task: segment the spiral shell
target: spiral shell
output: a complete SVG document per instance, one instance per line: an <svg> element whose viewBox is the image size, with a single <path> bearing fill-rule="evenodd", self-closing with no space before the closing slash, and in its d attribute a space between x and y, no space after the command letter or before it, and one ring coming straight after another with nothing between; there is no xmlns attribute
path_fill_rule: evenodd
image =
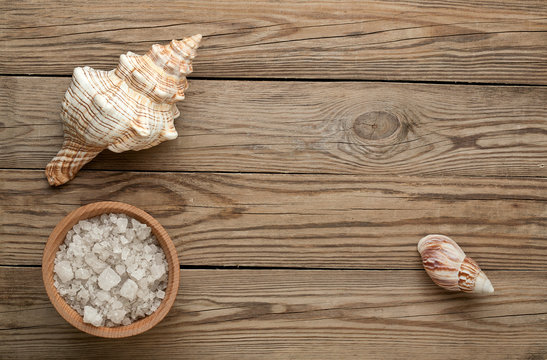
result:
<svg viewBox="0 0 547 360"><path fill-rule="evenodd" d="M474 260L467 256L454 240L444 235L428 235L421 239L418 244L418 250L422 258L423 265L427 273L436 284L448 290L485 294L493 293L494 289L490 281Z"/></svg>
<svg viewBox="0 0 547 360"><path fill-rule="evenodd" d="M149 52L141 57L131 52L121 55L117 68L110 71L95 70L89 67L79 67L74 70L72 81L64 97L61 114L64 132L64 142L60 151L46 167L46 177L51 185L60 185L72 179L84 164L90 161L105 148L115 152L147 149L167 140L175 139L178 135L174 125L174 119L180 115L175 103L184 99L184 92L188 86L186 76L192 72L192 60L195 56L202 37L198 34L180 41L174 40L168 45L153 45Z"/></svg>

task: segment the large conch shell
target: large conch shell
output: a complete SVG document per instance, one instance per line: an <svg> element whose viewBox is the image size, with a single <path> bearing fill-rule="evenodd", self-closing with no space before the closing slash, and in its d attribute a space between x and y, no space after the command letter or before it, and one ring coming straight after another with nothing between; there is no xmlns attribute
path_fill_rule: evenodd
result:
<svg viewBox="0 0 547 360"><path fill-rule="evenodd" d="M198 34L180 41L174 40L167 45L153 45L150 51L142 57L131 52L121 55L117 68L110 71L95 70L89 67L79 67L74 70L72 82L64 97L61 115L64 127L64 142L62 148L47 166L45 171L49 184L58 186L74 178L81 167L90 161L105 148L115 152L147 149L167 140L175 139L178 135L173 122L180 114L174 102L184 100L184 92L188 87L186 76L192 72L191 61L195 56L202 37Z"/></svg>
<svg viewBox="0 0 547 360"><path fill-rule="evenodd" d="M424 268L433 281L438 285L448 290L485 294L493 293L494 289L490 281L474 260L466 256L462 249L458 246L456 242L448 237L443 235L428 235L421 239L418 244L418 250L421 255Z"/></svg>

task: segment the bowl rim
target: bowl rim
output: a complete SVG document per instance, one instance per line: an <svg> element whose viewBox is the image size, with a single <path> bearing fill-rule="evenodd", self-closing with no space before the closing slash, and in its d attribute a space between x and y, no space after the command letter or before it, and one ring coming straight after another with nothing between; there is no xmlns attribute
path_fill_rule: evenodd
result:
<svg viewBox="0 0 547 360"><path fill-rule="evenodd" d="M91 335L107 338L121 338L135 335L145 332L159 323L167 314L174 303L178 291L180 279L180 266L176 249L167 232L159 222L145 211L134 206L122 202L100 201L81 206L68 214L54 228L45 245L42 260L42 276L45 289L51 302L59 314L69 323L76 328ZM165 292L166 294L159 307L153 313L126 326L110 327L97 327L83 322L83 318L64 300L55 287L53 277L55 256L60 245L64 243L67 232L77 223L82 220L98 216L106 213L123 213L148 225L156 237L164 252L168 263L168 282Z"/></svg>

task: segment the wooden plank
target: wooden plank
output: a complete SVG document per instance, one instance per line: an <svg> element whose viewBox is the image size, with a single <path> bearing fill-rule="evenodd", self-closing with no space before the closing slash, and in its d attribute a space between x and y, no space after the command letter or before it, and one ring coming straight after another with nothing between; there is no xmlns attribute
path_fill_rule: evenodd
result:
<svg viewBox="0 0 547 360"><path fill-rule="evenodd" d="M106 151L89 164L89 168L121 170L334 173L394 175L489 176L547 176L547 124L547 87L508 87L338 82L332 83L295 82L192 81L187 99L178 106L182 114L176 124L180 138L145 151L116 154ZM62 142L62 127L59 116L61 100L69 82L67 78L1 77L0 82L0 121L2 125L0 168L44 168L58 150Z"/></svg>
<svg viewBox="0 0 547 360"><path fill-rule="evenodd" d="M323 175L147 173L85 171L68 185L58 189L49 187L42 171L25 171L3 170L0 174L0 227L1 231L0 264L40 265L44 244L53 228L67 213L84 204L104 200L122 201L140 207L155 217L164 225L174 241L183 265L398 269L422 269L416 247L418 240L428 233L440 233L453 236L468 254L486 269L527 269L546 270L547 242L547 183L542 179L465 179Z"/></svg>
<svg viewBox="0 0 547 360"><path fill-rule="evenodd" d="M427 352L427 359L447 359L447 352L461 358L473 358L479 353L483 359L543 359L547 354L547 328L546 324L547 272L491 271L489 275L496 286L495 296L476 297L446 292L432 284L424 271L396 271L182 270L181 289L174 306L164 321L145 334L115 341L91 337L73 328L60 317L49 303L41 283L40 268L0 268L0 353L4 359L23 358L57 359L60 353L67 358L156 358L160 353L162 357L201 359L288 359L351 359L408 359L421 358Z"/></svg>
<svg viewBox="0 0 547 360"><path fill-rule="evenodd" d="M124 0L108 3L96 0L84 2L49 1L46 7L36 1L16 2L4 1L0 6L2 18L0 73L17 74L71 74L73 67L86 65L104 69L114 68L120 54L129 50L144 53L152 44L198 33L206 35L203 46L195 63L195 76L224 77L414 80L547 84L547 21L547 6L543 0L462 1L432 0L416 2L371 1L351 0L317 3L268 0L253 2L251 7L248 1L168 1Z"/></svg>

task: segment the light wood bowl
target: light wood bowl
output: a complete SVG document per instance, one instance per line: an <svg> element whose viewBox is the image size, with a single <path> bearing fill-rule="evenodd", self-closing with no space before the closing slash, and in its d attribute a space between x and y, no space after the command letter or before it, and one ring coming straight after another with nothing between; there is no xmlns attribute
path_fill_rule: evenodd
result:
<svg viewBox="0 0 547 360"><path fill-rule="evenodd" d="M131 336L142 333L152 328L164 318L172 306L178 291L179 283L180 268L177 253L174 245L166 231L157 220L142 210L128 204L117 202L97 202L80 207L69 214L55 227L46 244L42 260L42 275L46 291L51 302L61 316L73 326L91 335L108 338L119 338ZM105 213L123 213L148 225L156 237L164 252L168 263L168 281L165 297L156 311L150 315L138 320L127 326L109 327L96 327L83 321L82 316L69 306L59 294L54 284L54 260L59 247L64 241L67 233L75 224L81 220L98 216Z"/></svg>

